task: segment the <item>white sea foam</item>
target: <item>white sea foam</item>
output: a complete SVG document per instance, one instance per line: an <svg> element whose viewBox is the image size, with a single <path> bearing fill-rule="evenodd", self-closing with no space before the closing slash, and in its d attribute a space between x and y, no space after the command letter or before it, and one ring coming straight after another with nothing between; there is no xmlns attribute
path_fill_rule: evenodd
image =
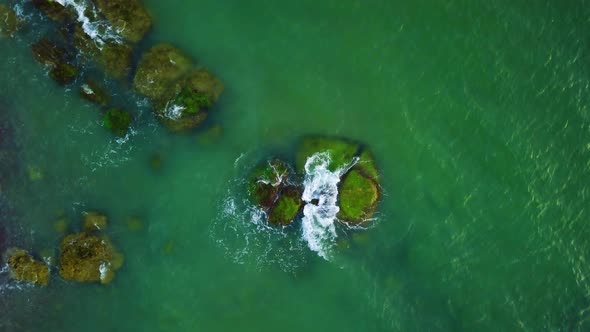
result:
<svg viewBox="0 0 590 332"><path fill-rule="evenodd" d="M102 262L99 267L100 276L100 280L103 281L105 281L108 276L108 274L110 271L110 263L104 262Z"/></svg>
<svg viewBox="0 0 590 332"><path fill-rule="evenodd" d="M306 203L303 210L302 229L302 237L307 243L310 249L316 252L326 260L330 260L330 251L334 244L337 237L335 223L337 220L337 215L340 209L337 205L338 190L338 186L341 176L347 172L359 159L352 160L350 164L343 168L332 171L328 168L331 161L329 153L325 152L313 155L306 161L305 168L304 191L301 199Z"/></svg>
<svg viewBox="0 0 590 332"><path fill-rule="evenodd" d="M83 84L81 87L84 93L89 94L87 95L91 95L95 93L88 84Z"/></svg>
<svg viewBox="0 0 590 332"><path fill-rule="evenodd" d="M83 31L95 42L97 47L102 48L106 41L113 41L118 43L122 42L120 31L116 29L106 21L96 19L94 20L87 16L87 12L92 13L92 16L98 17L97 10L91 3L86 0L56 0L56 2L65 7L72 7L75 11L77 15L77 20L81 23Z"/></svg>
<svg viewBox="0 0 590 332"><path fill-rule="evenodd" d="M174 120L178 120L182 115L182 110L183 112L186 108L183 106L178 105L173 103L168 103L165 108L164 112L164 116L169 119Z"/></svg>

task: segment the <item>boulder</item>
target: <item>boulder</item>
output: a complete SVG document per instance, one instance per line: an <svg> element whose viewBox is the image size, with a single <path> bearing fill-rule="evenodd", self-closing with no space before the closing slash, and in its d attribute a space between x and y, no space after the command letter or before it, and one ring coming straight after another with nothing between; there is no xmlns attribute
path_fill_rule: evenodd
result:
<svg viewBox="0 0 590 332"><path fill-rule="evenodd" d="M169 129L176 132L188 131L200 125L207 117L209 110L216 103L224 89L223 85L215 76L205 69L193 67L192 61L178 49L168 44L160 44L153 47L143 55L137 69L133 84L136 91L148 97L152 103L153 109L159 121Z"/></svg>
<svg viewBox="0 0 590 332"><path fill-rule="evenodd" d="M7 262L10 272L11 277L15 280L31 283L43 286L49 285L50 273L49 266L43 262L34 258L25 250L17 248L10 248L5 254L5 259Z"/></svg>
<svg viewBox="0 0 590 332"><path fill-rule="evenodd" d="M149 14L138 0L93 0L93 2L100 12L110 23L113 28L127 41L133 44L137 43L143 39L152 26L152 21Z"/></svg>
<svg viewBox="0 0 590 332"><path fill-rule="evenodd" d="M210 72L202 70L193 70L183 78L173 83L165 94L164 98L154 103L154 110L158 119L169 129L176 132L180 132L187 131L196 127L202 123L206 118L210 109L218 99L223 90L223 85Z"/></svg>
<svg viewBox="0 0 590 332"><path fill-rule="evenodd" d="M94 233L82 232L83 233L72 234L63 238L60 245L59 264L58 270L61 277L67 280L79 282L99 282L102 284L108 284L113 280L116 271L122 266L124 259L123 255L117 251L108 238Z"/></svg>
<svg viewBox="0 0 590 332"><path fill-rule="evenodd" d="M303 203L301 197L302 189L292 184L290 180L292 173L289 166L281 160L276 159L268 162L254 169L248 180L248 191L251 202L266 212L268 223L274 225L280 225L285 226L291 223L299 212Z"/></svg>
<svg viewBox="0 0 590 332"><path fill-rule="evenodd" d="M162 100L164 95L171 85L189 71L193 65L192 62L183 52L169 44L159 44L154 46L143 54L137 68L133 84L134 89L138 92L148 97L152 102Z"/></svg>

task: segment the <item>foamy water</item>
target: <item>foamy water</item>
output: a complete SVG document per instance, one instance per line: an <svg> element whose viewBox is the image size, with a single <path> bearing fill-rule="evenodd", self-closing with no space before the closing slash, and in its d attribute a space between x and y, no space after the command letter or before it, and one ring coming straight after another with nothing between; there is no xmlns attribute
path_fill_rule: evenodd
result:
<svg viewBox="0 0 590 332"><path fill-rule="evenodd" d="M120 43L122 39L119 31L103 20L93 20L87 16L87 12L91 12L94 17L98 17L96 8L90 3L85 0L57 0L55 1L65 7L72 7L76 12L77 16L77 20L81 23L83 30L96 44L100 48L104 45L106 41L113 41Z"/></svg>
<svg viewBox="0 0 590 332"><path fill-rule="evenodd" d="M357 161L357 159L352 160L350 164L335 171L329 171L329 167L331 160L328 152L314 154L306 161L305 168L304 190L302 198L305 203L301 227L302 231L302 237L307 243L309 248L328 261L331 255L330 251L334 244L337 237L335 224L337 220L337 215L340 209L337 205L338 190L338 186L341 176L347 172ZM317 204L311 203L315 200Z"/></svg>

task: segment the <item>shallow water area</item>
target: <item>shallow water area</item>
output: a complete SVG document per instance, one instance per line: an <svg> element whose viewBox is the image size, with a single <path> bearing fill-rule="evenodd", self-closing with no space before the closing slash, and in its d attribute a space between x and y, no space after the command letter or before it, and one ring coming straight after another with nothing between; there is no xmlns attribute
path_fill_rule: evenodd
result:
<svg viewBox="0 0 590 332"><path fill-rule="evenodd" d="M184 136L171 133L155 119L146 100L128 91L128 83L105 82L116 103L133 114L132 132L122 140L103 127L99 108L79 98L78 85L58 87L31 55L30 44L40 38L48 23L22 5L28 24L14 39L0 38L0 152L11 156L0 164L0 247L19 246L41 255L54 257L62 235L56 229L56 222L66 220L69 231L79 230L82 211L99 210L109 215L107 233L126 259L111 285L77 284L63 281L54 270L49 287L33 287L9 281L5 270L0 271L0 331L224 331L237 329L249 331L589 331L590 175L590 72L589 7L582 3L546 1L527 6L508 1L298 1L148 1L143 1L155 24L142 47L158 42L171 42L219 77L227 89L202 127ZM343 229L332 242L330 261L320 257L302 237L302 218L284 229L267 226L261 213L247 204L242 181L253 165L270 156L293 156L297 140L310 133L344 137L365 143L376 157L383 192L375 224L365 229ZM0 1L11 6L22 1Z"/></svg>

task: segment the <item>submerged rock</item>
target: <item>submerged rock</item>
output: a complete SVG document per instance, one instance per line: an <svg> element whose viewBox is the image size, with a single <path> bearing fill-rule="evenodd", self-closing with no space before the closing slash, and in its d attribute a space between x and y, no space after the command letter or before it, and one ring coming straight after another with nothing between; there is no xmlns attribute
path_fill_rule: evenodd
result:
<svg viewBox="0 0 590 332"><path fill-rule="evenodd" d="M278 225L287 225L291 223L299 212L303 203L301 199L302 189L290 183L289 177L291 173L289 166L281 160L275 159L255 169L250 176L248 182L248 191L251 201L266 212L269 224Z"/></svg>
<svg viewBox="0 0 590 332"><path fill-rule="evenodd" d="M153 47L143 55L137 69L133 84L136 91L146 96L150 99L156 115L161 122L169 129L177 132L189 130L198 126L206 119L209 109L216 103L224 89L222 84L216 77L206 70L194 68L191 60L178 49L168 44L160 44Z"/></svg>
<svg viewBox="0 0 590 332"><path fill-rule="evenodd" d="M108 129L109 129L115 134L119 136L125 136L129 130L132 119L131 115L121 109L117 108L112 108L106 112L103 116L103 126Z"/></svg>
<svg viewBox="0 0 590 332"><path fill-rule="evenodd" d="M6 5L0 4L0 33L5 36L9 37L13 37L16 32L20 29L23 23L12 9Z"/></svg>
<svg viewBox="0 0 590 332"><path fill-rule="evenodd" d="M113 280L116 271L122 266L124 259L123 255L117 251L107 237L98 235L93 233L82 232L82 233L68 235L61 241L59 259L59 274L63 279L79 282L99 282L102 284L108 284Z"/></svg>
<svg viewBox="0 0 590 332"><path fill-rule="evenodd" d="M85 84L80 87L80 95L85 99L93 103L97 104L101 106L105 106L109 103L110 99L105 89L93 80L87 80Z"/></svg>
<svg viewBox="0 0 590 332"><path fill-rule="evenodd" d="M341 221L354 225L365 223L372 218L376 210L381 193L377 167L373 157L369 150L358 143L340 139L321 137L310 137L303 140L297 153L297 168L302 170L308 158L318 153L327 152L330 158L329 171L340 173L340 182L338 186L338 203L339 211L336 217Z"/></svg>
<svg viewBox="0 0 590 332"><path fill-rule="evenodd" d="M5 254L5 260L7 261L11 277L16 280L36 284L43 286L48 285L50 276L49 266L43 262L35 259L25 250L17 248L10 248Z"/></svg>
<svg viewBox="0 0 590 332"><path fill-rule="evenodd" d="M183 52L169 44L159 44L154 46L143 54L137 68L133 84L134 89L138 92L146 96L153 101L158 101L164 98L164 95L171 85L191 69L193 65L192 62Z"/></svg>
<svg viewBox="0 0 590 332"><path fill-rule="evenodd" d="M264 164L254 169L249 178L249 186L248 191L251 199L255 204L260 206L264 209L270 209L275 201L280 190L285 184L290 173L287 164L280 160L276 159Z"/></svg>
<svg viewBox="0 0 590 332"><path fill-rule="evenodd" d="M43 173L42 169L37 166L31 165L29 165L27 169L27 173L30 181L35 182L35 181L39 181L43 179Z"/></svg>
<svg viewBox="0 0 590 332"><path fill-rule="evenodd" d="M47 38L43 38L31 46L31 49L36 60L45 65L50 69L50 77L60 85L65 85L74 81L78 73L78 69L74 65L70 63L71 56L65 48L59 46Z"/></svg>
<svg viewBox="0 0 590 332"><path fill-rule="evenodd" d="M91 211L84 214L83 223L83 230L90 232L93 231L100 231L106 229L108 221L106 216L100 213Z"/></svg>

